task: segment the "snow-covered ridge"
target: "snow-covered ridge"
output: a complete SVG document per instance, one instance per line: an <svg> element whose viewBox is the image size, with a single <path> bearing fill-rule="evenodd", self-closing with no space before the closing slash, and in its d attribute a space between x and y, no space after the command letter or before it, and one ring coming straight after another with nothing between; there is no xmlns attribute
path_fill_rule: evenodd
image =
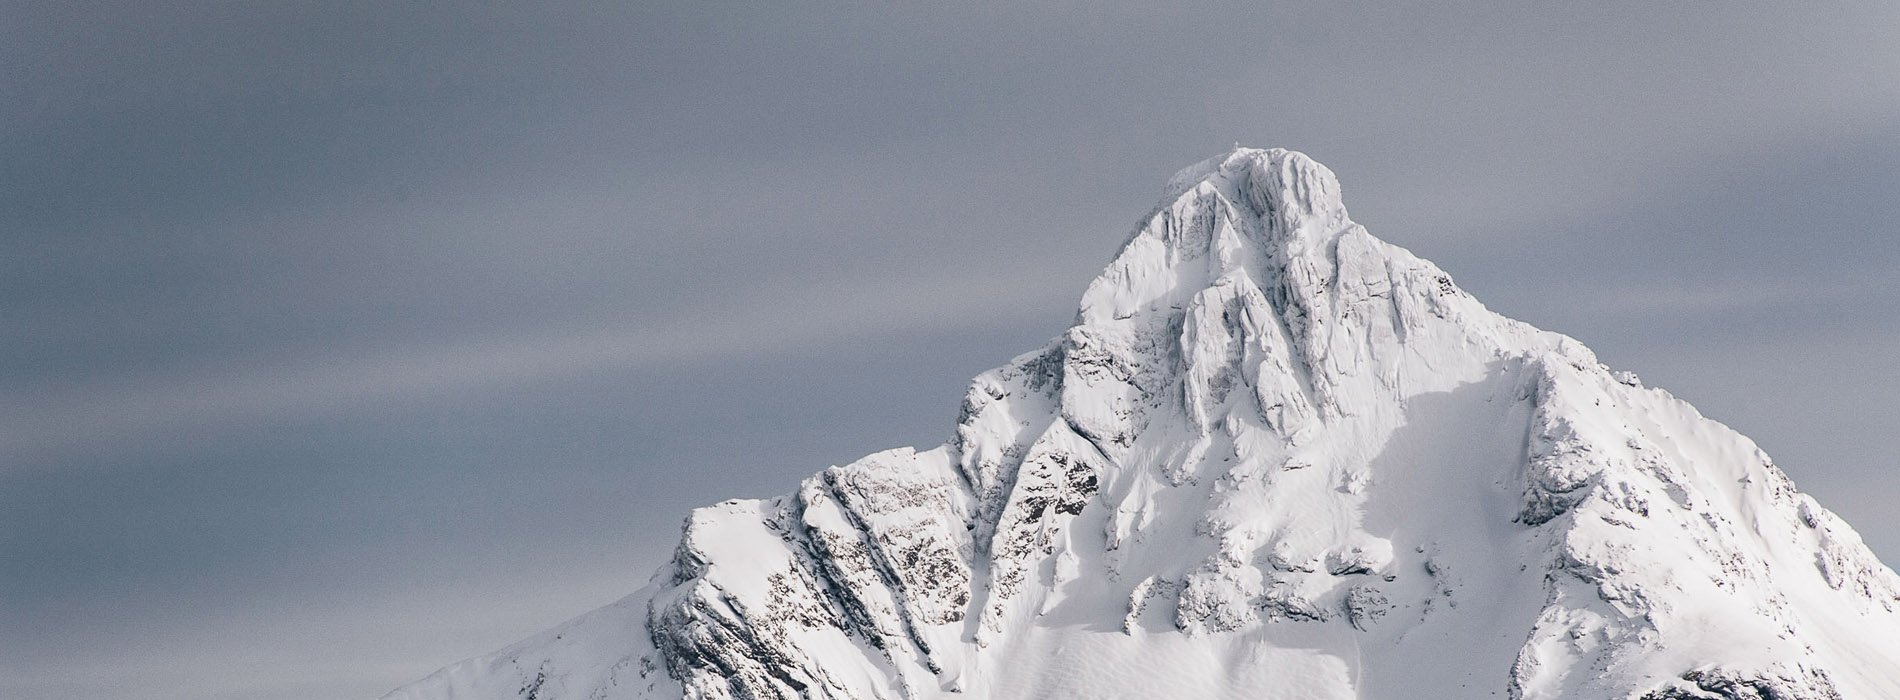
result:
<svg viewBox="0 0 1900 700"><path fill-rule="evenodd" d="M1577 342L1492 314L1436 267L1352 224L1331 171L1294 151L1239 149L1180 171L1158 206L1084 294L1074 325L1047 345L973 380L951 441L930 450L895 449L817 473L784 498L727 502L693 511L673 560L641 592L497 654L457 664L387 697L406 700L745 698L1558 698L1900 698L1900 577L1876 560L1847 525L1797 490L1750 441L1626 373L1611 373Z"/></svg>

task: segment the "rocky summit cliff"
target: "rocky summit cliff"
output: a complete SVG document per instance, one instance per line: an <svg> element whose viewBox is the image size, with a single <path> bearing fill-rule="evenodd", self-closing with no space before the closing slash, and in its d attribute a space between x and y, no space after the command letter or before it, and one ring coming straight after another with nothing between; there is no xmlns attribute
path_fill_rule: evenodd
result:
<svg viewBox="0 0 1900 700"><path fill-rule="evenodd" d="M783 498L723 502L691 513L675 555L640 592L496 654L456 664L388 696L389 700L1080 698L1815 700L1900 699L1900 578L1873 556L1850 527L1800 491L1751 441L1627 373L1610 371L1577 341L1492 314L1433 265L1374 237L1347 217L1333 173L1295 151L1239 149L1177 173L1163 199L1083 296L1075 324L1047 344L973 380L950 442L927 450L895 449L817 473Z"/></svg>

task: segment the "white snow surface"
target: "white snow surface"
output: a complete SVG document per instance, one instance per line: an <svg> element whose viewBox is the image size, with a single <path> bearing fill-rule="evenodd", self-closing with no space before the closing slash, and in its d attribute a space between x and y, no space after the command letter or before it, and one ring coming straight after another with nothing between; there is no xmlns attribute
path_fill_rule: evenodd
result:
<svg viewBox="0 0 1900 700"><path fill-rule="evenodd" d="M669 698L1203 698L1412 700L1433 698L1878 700L1900 698L1900 579L1867 550L1853 529L1797 489L1751 441L1625 372L1612 372L1576 341L1492 314L1431 263L1373 237L1347 217L1333 173L1296 151L1239 149L1177 173L1163 200L1084 294L1075 324L1047 345L973 380L952 440L931 450L895 449L817 473L784 498L727 502L692 512L676 554L639 593L497 653L457 664L386 696L386 700L621 700Z"/></svg>

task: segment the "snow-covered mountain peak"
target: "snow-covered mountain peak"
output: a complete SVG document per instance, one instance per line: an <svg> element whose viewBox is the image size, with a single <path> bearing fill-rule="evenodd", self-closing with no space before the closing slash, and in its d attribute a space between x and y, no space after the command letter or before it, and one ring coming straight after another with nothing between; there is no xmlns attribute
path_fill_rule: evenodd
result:
<svg viewBox="0 0 1900 700"><path fill-rule="evenodd" d="M1338 180L1329 169L1301 153L1280 149L1240 148L1178 172L1170 182L1156 216L1196 211L1208 216L1220 216L1238 228L1231 232L1276 252L1290 247L1296 252L1309 248L1323 248L1345 231L1350 222L1341 198ZM1168 237L1171 243L1201 246L1217 244L1210 241ZM1220 233L1218 226L1194 231L1205 234Z"/></svg>
<svg viewBox="0 0 1900 700"><path fill-rule="evenodd" d="M1300 152L1281 148L1267 149L1237 146L1230 151L1207 159L1177 171L1169 180L1164 192L1164 199L1172 199L1205 182L1232 188L1245 189L1251 186L1249 182L1259 176L1262 183L1291 174L1296 181L1325 182L1329 187L1313 190L1314 195L1330 191L1331 206L1338 207L1338 179L1328 168Z"/></svg>
<svg viewBox="0 0 1900 700"><path fill-rule="evenodd" d="M1245 697L1372 700L1506 695L1517 700L1900 698L1900 577L1872 557L1849 527L1796 489L1751 442L1625 373L1613 373L1574 340L1492 314L1433 265L1375 238L1348 218L1331 171L1293 151L1238 149L1177 173L1161 203L1084 293L1075 324L1043 347L973 379L950 442L930 450L895 449L817 473L781 499L732 501L693 512L674 558L642 592L529 642L453 667L391 696L404 699Z"/></svg>

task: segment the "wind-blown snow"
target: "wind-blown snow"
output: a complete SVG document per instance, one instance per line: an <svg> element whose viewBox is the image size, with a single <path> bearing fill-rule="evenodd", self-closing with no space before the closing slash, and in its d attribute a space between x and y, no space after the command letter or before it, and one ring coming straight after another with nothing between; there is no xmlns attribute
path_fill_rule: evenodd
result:
<svg viewBox="0 0 1900 700"><path fill-rule="evenodd" d="M1177 173L1163 201L1084 294L1075 325L1049 343L973 380L952 440L931 450L895 449L821 472L781 499L728 502L692 513L675 556L640 593L491 656L463 662L388 695L388 700L732 698L1512 698L1522 700L1768 698L1779 700L1900 698L1900 578L1874 558L1851 528L1803 494L1750 441L1627 373L1612 372L1576 341L1492 314L1433 265L1373 237L1347 217L1333 173L1297 152L1239 149Z"/></svg>

